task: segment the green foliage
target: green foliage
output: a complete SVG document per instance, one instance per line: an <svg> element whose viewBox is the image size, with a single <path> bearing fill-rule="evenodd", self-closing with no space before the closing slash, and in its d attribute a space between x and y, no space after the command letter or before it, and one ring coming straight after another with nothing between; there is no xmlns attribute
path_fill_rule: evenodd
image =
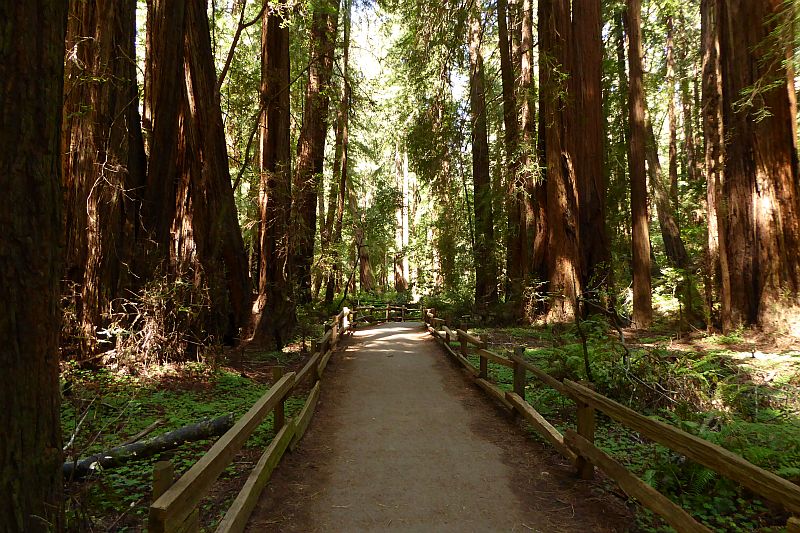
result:
<svg viewBox="0 0 800 533"><path fill-rule="evenodd" d="M270 388L268 384L257 383L237 373L214 369L201 363L189 363L177 374L166 372L156 379L145 379L103 370L85 371L71 365L63 372L62 379L70 384L70 393L62 404L62 425L66 440L75 433L74 443L66 451L69 458L80 458L115 447L160 419L164 423L150 436L232 412L238 419ZM103 472L88 481L67 485L67 529L84 530L125 512L124 520L119 525L140 526L146 517L153 465L158 460L170 459L179 475L192 466L211 445L211 441L197 441L148 459ZM268 445L274 435L271 415L252 434L244 447L262 449ZM302 407L305 398L293 397L287 401L287 416L294 416ZM223 474L223 478L239 474L230 466ZM262 354L266 356L284 358L284 354Z"/></svg>

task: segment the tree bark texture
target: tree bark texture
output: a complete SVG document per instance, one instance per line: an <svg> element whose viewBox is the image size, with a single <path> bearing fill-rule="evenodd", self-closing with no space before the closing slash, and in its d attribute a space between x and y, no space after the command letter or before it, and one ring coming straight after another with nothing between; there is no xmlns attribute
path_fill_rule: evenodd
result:
<svg viewBox="0 0 800 533"><path fill-rule="evenodd" d="M574 46L574 65L580 74L570 78L575 96L575 156L574 161L580 210L581 257L581 283L583 290L591 293L586 296L596 301L599 296L597 292L611 285L610 243L606 227L606 199L607 181L604 173L605 125L603 114L602 89L602 68L603 54L601 5L600 0L584 0L580 5L573 8L572 31Z"/></svg>
<svg viewBox="0 0 800 533"><path fill-rule="evenodd" d="M323 170L325 150L325 139L327 134L330 84L333 67L339 8L339 0L321 2L315 6L312 16L310 35L310 58L309 75L306 89L303 119L297 147L296 169L293 178L292 224L295 240L291 246L294 280L298 285L298 303L311 302L311 267L314 257L314 236L317 222L316 203Z"/></svg>
<svg viewBox="0 0 800 533"><path fill-rule="evenodd" d="M95 0L70 3L67 34L64 101L63 168L66 279L81 290L76 310L81 327L81 358L91 357L97 351L97 329L106 326L115 299L128 297L137 284L132 268L139 236L139 220L145 177L146 164L139 112L134 44L136 2L132 0L118 1Z"/></svg>
<svg viewBox="0 0 800 533"><path fill-rule="evenodd" d="M499 47L502 84L505 156L506 204L507 224L506 247L507 260L506 269L507 281L506 292L506 301L512 304L514 318L521 318L522 312L521 301L525 283L528 250L525 202L526 192L523 174L519 172L520 165L519 146L519 127L515 87L515 74L511 54L511 41L508 28L508 0L498 0L497 6Z"/></svg>
<svg viewBox="0 0 800 533"><path fill-rule="evenodd" d="M701 9L702 44L703 48L702 97L703 121L703 133L705 140L705 156L707 216L708 231L707 236L707 273L706 302L711 319L715 319L714 302L720 300L720 323L730 323L729 313L730 309L730 280L727 255L720 254L720 249L725 249L724 206L722 199L722 184L724 180L724 147L722 113L722 91L721 68L719 54L719 32L720 0L702 0Z"/></svg>
<svg viewBox="0 0 800 533"><path fill-rule="evenodd" d="M672 205L672 211L677 212L678 207L678 161L677 138L677 118L675 106L676 93L675 88L675 64L674 41L674 20L672 16L668 16L665 25L667 30L666 41L666 70L667 96L667 116L669 132L668 158L669 180L669 200Z"/></svg>
<svg viewBox="0 0 800 533"><path fill-rule="evenodd" d="M548 291L552 298L547 316L549 321L570 322L574 320L577 312L577 297L581 294L580 255L580 225L575 163L575 143L574 118L575 108L571 96L569 77L573 70L570 4L565 0L540 0L539 6L540 28L540 73L543 108L547 172L547 216L549 229L547 265L549 276Z"/></svg>
<svg viewBox="0 0 800 533"><path fill-rule="evenodd" d="M533 0L522 0L521 29L521 69L520 73L521 141L522 158L520 164L523 172L526 193L525 198L527 248L531 250L526 266L526 275L528 279L535 278L544 282L547 278L547 239L548 231L546 205L546 167L544 153L544 128L540 128L537 145L535 104L537 97L535 89L533 51L534 44L533 29ZM539 120L543 125L543 116L540 104Z"/></svg>
<svg viewBox="0 0 800 533"><path fill-rule="evenodd" d="M350 40L352 0L344 0L343 13L342 92L337 114L334 156L333 177L330 195L328 214L326 223L329 253L331 263L326 285L325 302L331 304L341 271L338 250L338 246L341 242L343 221L347 188L349 156L349 122L351 91L349 73Z"/></svg>
<svg viewBox="0 0 800 533"><path fill-rule="evenodd" d="M260 240L259 317L254 336L262 341L271 340L279 348L288 340L296 323L295 307L292 290L290 255L291 175L290 74L289 29L284 24L281 8L267 10L262 21L261 78L261 104L263 108L260 120L260 190L259 194L260 216Z"/></svg>
<svg viewBox="0 0 800 533"><path fill-rule="evenodd" d="M472 127L472 160L475 231L474 261L476 276L475 304L478 309L485 309L498 302L496 261L494 257L495 247L491 181L489 169L489 158L485 90L485 77L483 56L481 48L483 33L482 22L477 8L472 8L469 17L470 97L470 112Z"/></svg>
<svg viewBox="0 0 800 533"><path fill-rule="evenodd" d="M143 128L147 134L149 151L147 173L141 217L146 240L138 259L137 273L146 278L159 267L165 268L170 256L171 230L175 216L178 175L178 147L180 136L180 115L178 111L183 105L183 94L184 64L183 60L184 42L185 7L184 0L148 0L143 119Z"/></svg>
<svg viewBox="0 0 800 533"><path fill-rule="evenodd" d="M774 42L772 33L785 16L785 3L780 0L765 0L758 2L732 0L721 3L720 32L720 57L722 69L725 174L722 196L726 202L725 249L720 249L728 258L730 283L730 311L726 315L725 329L754 324L770 328L784 326L786 321L797 321L797 295L800 285L800 197L791 103L786 86L787 74L783 62L786 43Z"/></svg>
<svg viewBox="0 0 800 533"><path fill-rule="evenodd" d="M1 531L60 531L63 526L62 482L60 468L62 462L59 399L59 285L62 263L61 234L61 136L67 2L32 0L24 2L5 2L0 5L0 140L0 175L3 181L3 192L0 196L0 299L4 307L0 317L0 419L3 435L0 439L0 525Z"/></svg>
<svg viewBox="0 0 800 533"><path fill-rule="evenodd" d="M198 261L202 265L205 279L211 292L212 312L216 317L208 329L219 333L230 339L237 337L240 329L249 317L251 294L247 261L230 179L225 132L222 118L219 94L216 90L216 77L205 0L186 0L186 27L185 50L187 111L185 129L190 156L188 169L191 173L192 234Z"/></svg>
<svg viewBox="0 0 800 533"><path fill-rule="evenodd" d="M671 198L670 183L664 179L662 168L659 159L657 142L652 123L648 119L647 126L646 160L650 184L652 191L666 256L672 266L681 269L686 269L689 265L689 260L685 245L681 237Z"/></svg>
<svg viewBox="0 0 800 533"><path fill-rule="evenodd" d="M642 59L641 20L641 0L627 0L627 24L629 40L628 58L630 75L629 84L629 114L631 133L629 148L629 160L631 188L633 281L633 325L637 328L648 328L652 322L651 267L650 254L649 221L647 202L647 183L645 163L646 153L646 133Z"/></svg>

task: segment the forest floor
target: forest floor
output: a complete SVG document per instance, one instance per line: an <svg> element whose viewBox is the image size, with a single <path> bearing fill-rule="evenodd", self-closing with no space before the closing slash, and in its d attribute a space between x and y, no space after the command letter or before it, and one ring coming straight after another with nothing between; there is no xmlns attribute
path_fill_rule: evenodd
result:
<svg viewBox="0 0 800 533"><path fill-rule="evenodd" d="M600 482L577 481L569 464L549 448L530 439L509 413L494 405L445 358L441 349L417 323L392 323L357 331L345 351L335 355L313 423L296 453L287 456L276 470L251 521L249 531L273 530L290 532L335 531L594 531L628 531L632 516L624 500L604 491Z"/></svg>
<svg viewBox="0 0 800 533"><path fill-rule="evenodd" d="M647 331L613 330L603 319L590 319L581 323L593 382L598 391L638 411L667 422L727 448L763 468L800 484L800 351L800 339L743 330L727 335L710 335L700 331L682 332L666 321ZM737 485L602 416L598 419L597 442L602 448L713 529L720 531L781 531L788 515L781 507L762 500ZM497 328L471 328L470 332L483 335L492 350L502 354L520 345L526 346L526 358L555 377L587 380L582 335L575 324L570 325ZM574 408L557 393L532 381L527 388L528 401L558 428L574 427ZM636 515L639 530L660 532L664 527L645 510ZM504 389L511 389L512 375L506 368L490 365L490 375Z"/></svg>
<svg viewBox="0 0 800 533"><path fill-rule="evenodd" d="M129 368L85 370L66 364L62 370L62 383L70 384L62 402L62 425L65 444L74 435L74 442L64 451L68 458L80 458L121 445L133 436L157 423L157 427L147 438L207 419L231 413L238 419L272 386L271 368L283 365L289 372L301 367L310 354L302 351L300 344L294 344L278 353L252 345L207 358L202 362L190 362L177 365L159 365L134 370ZM184 444L178 448L147 459L102 472L84 481L65 483L67 531L141 531L145 529L151 491L153 465L160 460L170 460L179 476L195 463L214 443L212 439ZM210 494L201 504L201 523L214 525L220 520L274 434L270 417L252 435L230 466L223 473ZM305 391L287 401L287 416L299 412L305 400Z"/></svg>
<svg viewBox="0 0 800 533"><path fill-rule="evenodd" d="M377 477L365 473L370 463L391 461L396 448L380 445L381 454L367 454L363 447L375 448L376 432L341 423L356 406L365 413L403 411L405 427L381 426L388 439L411 444L420 454L413 459L443 462L441 456L425 453L430 438L445 439L458 461L447 466L451 472L476 469L492 484L492 503L523 500L553 511L533 518L524 503L513 513L502 507L497 519L518 521L521 528L558 531L548 519L588 520L563 530L600 530L590 524L599 515L611 528L620 523L626 530L663 531L663 525L648 513L628 504L624 495L611 482L577 483L560 457L531 431L512 421L465 381L427 341L416 370L403 372L402 364L412 362L407 353L392 354L358 336L366 351L337 354L315 421L297 453L288 455L278 470L258 517L267 527L291 518L301 525L326 529L300 508L329 505L332 520L358 520L351 503L337 495L308 492L312 484L349 479L390 487L395 478L407 480L414 468L390 470ZM599 391L646 414L652 415L728 448L760 466L800 483L800 347L797 339L772 337L745 331L725 336L697 332L677 334L668 324L645 332L623 330L624 346L617 332L600 319L582 322L594 381ZM81 370L66 364L61 377L66 385L61 409L65 443L75 437L65 453L70 457L82 457L117 446L158 421L160 425L149 436L228 413L241 416L271 385L271 368L277 364L291 370L301 367L309 355L295 345L276 353L252 345L197 362L132 370ZM787 516L782 509L602 417L598 419L597 444L717 531L779 531ZM73 531L141 531L145 527L153 463L170 458L180 475L212 445L210 440L188 444L154 458L103 472L88 481L65 484L68 528ZM527 358L558 378L586 379L581 338L574 325L470 329L486 337L493 350L500 352L525 344ZM274 433L269 420L256 431L201 505L202 522L215 527ZM455 495L477 527L488 501L470 501L463 488L470 480L451 476L434 484L437 493L419 494L419 484L372 506L373 523L403 527L411 502L433 505L437 494ZM558 428L574 427L572 405L553 391L530 382L526 398ZM451 429L437 427L433 435L412 431L433 415L446 420ZM490 365L490 377L505 389L511 389L511 375L506 368ZM303 392L286 404L288 417L297 412L305 400ZM429 402L420 391L437 390L446 396ZM380 388L377 376L389 377L391 386ZM432 406L443 402L450 406L444 415ZM333 457L344 458L337 471L330 462ZM430 465L418 470L431 477ZM364 464L353 471L354 457ZM287 495L277 503L274 494Z"/></svg>

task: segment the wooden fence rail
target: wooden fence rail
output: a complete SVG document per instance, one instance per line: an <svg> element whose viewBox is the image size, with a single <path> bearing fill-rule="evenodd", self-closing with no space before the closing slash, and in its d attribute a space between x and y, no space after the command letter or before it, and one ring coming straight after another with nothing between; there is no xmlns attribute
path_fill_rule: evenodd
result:
<svg viewBox="0 0 800 533"><path fill-rule="evenodd" d="M301 370L283 375L283 369L278 369L273 373L274 384L233 427L215 442L206 454L173 484L173 466L168 462L158 462L154 468L153 499L149 509L148 530L154 533L180 533L199 531L198 504L207 494L221 473L230 463L252 433L272 411L276 435L254 468L244 486L217 528L218 533L239 532L243 530L265 485L287 448L293 449L310 423L320 392L321 381L326 366L340 339L353 329L355 311L345 308L326 325L327 331L317 343L317 350ZM296 419L286 419L284 409L286 400L312 377L312 387L304 405Z"/></svg>
<svg viewBox="0 0 800 533"><path fill-rule="evenodd" d="M594 467L600 468L630 496L655 513L661 516L679 532L706 532L710 530L658 491L648 485L607 454L595 446L594 437L597 409L617 422L664 446L693 460L741 484L757 494L782 505L791 513L800 514L800 486L752 464L743 458L717 445L662 422L649 418L594 391L586 384L558 380L524 359L524 347L518 347L507 358L487 349L485 340L459 329L454 333L445 319L436 317L435 310L426 309L423 314L427 331L440 342L447 353L466 370L478 385L504 405L520 414L527 422L576 467L577 473L584 479L592 478ZM545 385L557 391L576 404L576 431L568 430L564 436L525 400L525 387L528 382L528 373ZM513 392L505 392L488 380L488 362L513 368ZM791 517L786 527L790 533L800 532L800 519ZM475 367L469 360L469 353L479 356L479 367ZM460 344L457 352L450 344L455 342Z"/></svg>

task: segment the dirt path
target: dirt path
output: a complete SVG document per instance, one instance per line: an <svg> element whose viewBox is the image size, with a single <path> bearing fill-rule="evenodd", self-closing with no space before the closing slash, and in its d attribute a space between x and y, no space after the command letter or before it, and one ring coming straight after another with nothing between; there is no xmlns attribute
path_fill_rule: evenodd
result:
<svg viewBox="0 0 800 533"><path fill-rule="evenodd" d="M391 323L356 332L344 352L336 354L326 374L319 410L298 451L285 457L268 485L252 518L249 531L545 531L627 531L631 523L630 514L620 499L609 495L594 483L576 481L569 467L549 449L532 441L503 409L494 406L450 363L419 323Z"/></svg>

